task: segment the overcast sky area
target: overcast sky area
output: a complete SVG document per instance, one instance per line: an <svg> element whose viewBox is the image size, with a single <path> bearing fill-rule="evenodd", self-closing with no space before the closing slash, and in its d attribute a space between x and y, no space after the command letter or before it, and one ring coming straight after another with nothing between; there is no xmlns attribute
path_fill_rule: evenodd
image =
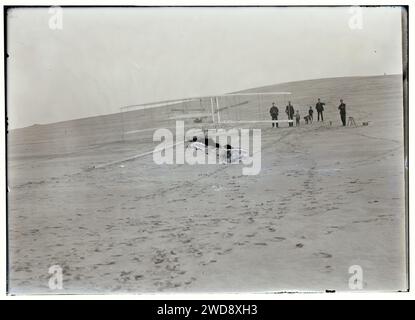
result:
<svg viewBox="0 0 415 320"><path fill-rule="evenodd" d="M63 8L62 30L48 28L52 15L47 8L12 9L8 14L8 112L10 128L15 128L118 112L122 106L161 100L220 94L260 86L300 80L344 76L398 74L402 73L401 36L401 8L363 8L361 29L350 28L349 23L353 15L348 8L86 8Z"/></svg>

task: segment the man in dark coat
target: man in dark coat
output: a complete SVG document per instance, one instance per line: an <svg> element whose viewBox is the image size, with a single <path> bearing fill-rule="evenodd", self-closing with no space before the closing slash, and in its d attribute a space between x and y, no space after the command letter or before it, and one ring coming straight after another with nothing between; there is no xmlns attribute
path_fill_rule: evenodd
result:
<svg viewBox="0 0 415 320"><path fill-rule="evenodd" d="M274 102L273 102L269 112L270 112L270 113L272 120L278 120L278 117L279 111L278 107L276 107ZM275 123L273 121L272 126L273 127L274 127L274 123L275 124L278 129L278 122Z"/></svg>
<svg viewBox="0 0 415 320"><path fill-rule="evenodd" d="M343 126L346 126L346 104L342 101L344 100L340 99L340 104L338 108L340 111L340 115Z"/></svg>
<svg viewBox="0 0 415 320"><path fill-rule="evenodd" d="M285 111L288 117L288 120L293 120L294 114L295 111L293 106L292 106L290 101L289 101ZM289 125L291 127L293 126L293 122L290 122Z"/></svg>
<svg viewBox="0 0 415 320"><path fill-rule="evenodd" d="M324 121L323 116L324 107L325 103L321 102L319 97L318 100L318 101L316 105L316 110L318 114L318 121L320 121L320 117L321 117L321 121Z"/></svg>

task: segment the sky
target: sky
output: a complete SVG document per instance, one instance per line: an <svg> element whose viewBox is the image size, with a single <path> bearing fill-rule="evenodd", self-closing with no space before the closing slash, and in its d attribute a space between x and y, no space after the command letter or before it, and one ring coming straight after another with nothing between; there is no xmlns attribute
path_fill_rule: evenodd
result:
<svg viewBox="0 0 415 320"><path fill-rule="evenodd" d="M362 8L361 14L355 9L346 7L290 8L264 8L62 8L62 29L49 27L56 21L56 11L49 12L49 8L18 8L8 11L7 22L7 89L9 126L15 128L119 112L122 106L171 99L220 94L284 82L331 77L377 75L402 73L401 8L385 7Z"/></svg>

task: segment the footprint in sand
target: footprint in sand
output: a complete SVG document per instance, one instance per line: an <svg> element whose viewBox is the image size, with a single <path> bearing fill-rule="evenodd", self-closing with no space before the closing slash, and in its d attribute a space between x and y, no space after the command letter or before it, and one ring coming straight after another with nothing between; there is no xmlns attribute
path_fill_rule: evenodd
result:
<svg viewBox="0 0 415 320"><path fill-rule="evenodd" d="M160 251L159 250L153 258L152 257L152 262L157 265L158 264L160 264L164 262L165 260L165 256L166 254Z"/></svg>
<svg viewBox="0 0 415 320"><path fill-rule="evenodd" d="M332 258L332 255L321 251L317 253L312 254L315 256L325 258Z"/></svg>
<svg viewBox="0 0 415 320"><path fill-rule="evenodd" d="M332 233L336 231L342 230L343 228L344 227L335 226L331 226L327 229L330 229L324 233L327 234L327 235Z"/></svg>
<svg viewBox="0 0 415 320"><path fill-rule="evenodd" d="M257 242L259 243L254 243L254 245L261 246L267 246L267 244L263 242Z"/></svg>
<svg viewBox="0 0 415 320"><path fill-rule="evenodd" d="M190 284L194 281L198 279L194 277L191 277L190 280L188 280L184 282L186 284L184 285L189 285Z"/></svg>
<svg viewBox="0 0 415 320"><path fill-rule="evenodd" d="M216 253L219 255L229 254L233 249L231 248L229 248L221 252Z"/></svg>
<svg viewBox="0 0 415 320"><path fill-rule="evenodd" d="M168 271L172 272L176 272L178 268L181 265L177 264L167 264L165 268Z"/></svg>
<svg viewBox="0 0 415 320"><path fill-rule="evenodd" d="M208 265L212 263L216 263L218 261L216 259L212 259L210 260L205 262L201 262L200 265L204 266Z"/></svg>
<svg viewBox="0 0 415 320"><path fill-rule="evenodd" d="M279 236L272 238L271 241L276 242L280 242L286 240L286 238L282 237L277 237Z"/></svg>
<svg viewBox="0 0 415 320"><path fill-rule="evenodd" d="M329 265L327 265L326 267L325 265L324 272L329 273L333 271L333 268Z"/></svg>
<svg viewBox="0 0 415 320"><path fill-rule="evenodd" d="M122 282L126 282L130 280L130 276L132 273L132 271L126 272L128 271L121 271L119 278L116 280L121 280Z"/></svg>

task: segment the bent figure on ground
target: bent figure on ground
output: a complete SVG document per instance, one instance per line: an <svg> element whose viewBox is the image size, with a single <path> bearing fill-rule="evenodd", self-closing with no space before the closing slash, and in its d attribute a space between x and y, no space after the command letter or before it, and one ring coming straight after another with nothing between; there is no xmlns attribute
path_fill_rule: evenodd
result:
<svg viewBox="0 0 415 320"><path fill-rule="evenodd" d="M274 102L273 102L269 112L270 112L270 113L272 120L278 120L278 117L279 111L278 107L276 107ZM278 122L274 123L273 121L272 126L273 128L274 126L275 125L278 129Z"/></svg>
<svg viewBox="0 0 415 320"><path fill-rule="evenodd" d="M314 112L311 106L309 108L308 114L309 112L309 120L312 124L313 120L313 114Z"/></svg>
<svg viewBox="0 0 415 320"><path fill-rule="evenodd" d="M320 98L318 98L318 102L316 104L316 110L318 114L318 121L320 121L320 117L321 117L321 121L324 121L323 116L324 107L325 103L320 101Z"/></svg>
<svg viewBox="0 0 415 320"><path fill-rule="evenodd" d="M291 104L291 101L289 101L285 111L288 117L288 120L293 120L294 114L295 110L294 112L294 108ZM293 122L289 122L289 126L291 127L293 126Z"/></svg>
<svg viewBox="0 0 415 320"><path fill-rule="evenodd" d="M340 99L340 104L338 108L340 111L340 115L343 126L346 126L346 104L342 101L344 100Z"/></svg>
<svg viewBox="0 0 415 320"><path fill-rule="evenodd" d="M246 150L234 147L229 144L224 145L224 146L219 148L219 155L218 153L220 163L225 164L236 164L240 163L249 157L249 152Z"/></svg>

